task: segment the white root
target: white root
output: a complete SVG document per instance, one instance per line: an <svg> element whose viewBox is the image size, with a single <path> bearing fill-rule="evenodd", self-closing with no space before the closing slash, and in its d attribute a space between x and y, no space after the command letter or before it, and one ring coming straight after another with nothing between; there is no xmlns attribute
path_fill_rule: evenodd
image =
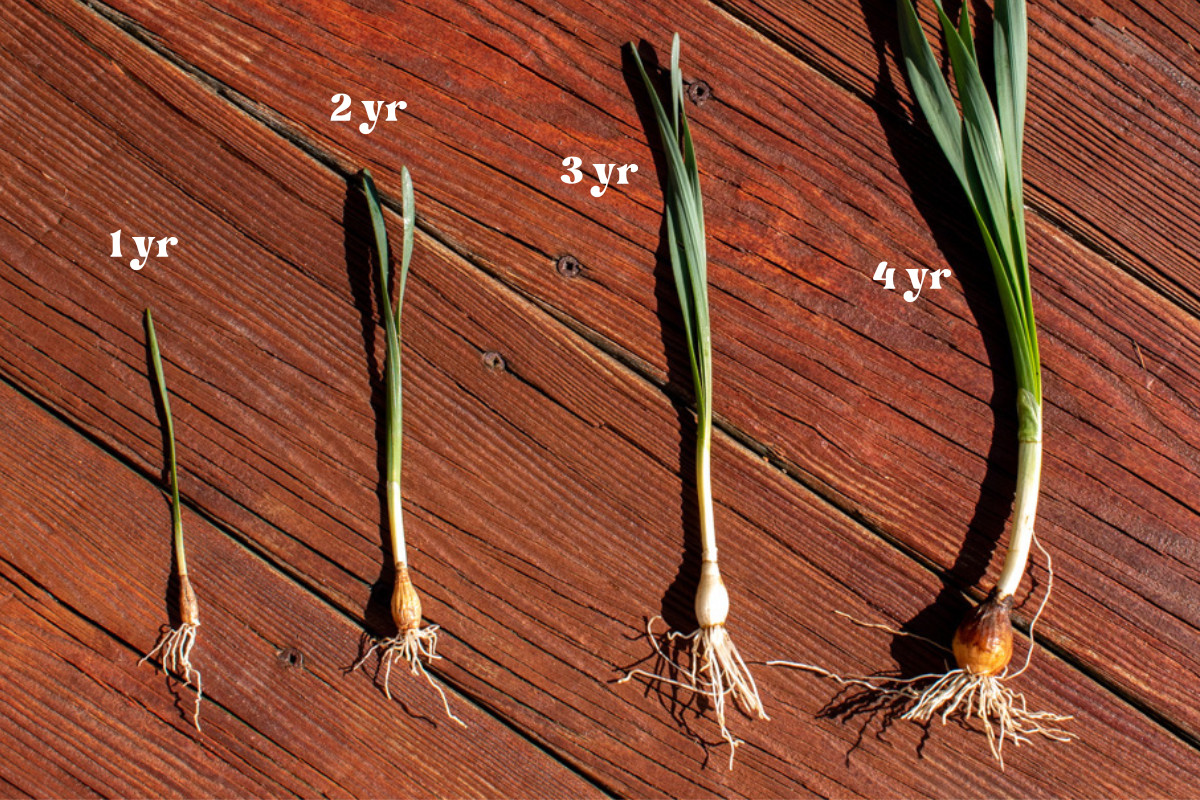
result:
<svg viewBox="0 0 1200 800"><path fill-rule="evenodd" d="M768 661L767 666L783 666L813 672L843 685L861 688L871 695L891 698L913 705L899 718L927 724L936 715L945 724L952 714L959 713L966 719L975 718L981 720L992 754L1004 769L1003 746L1006 738L1017 745L1030 742L1032 737L1038 735L1060 742L1070 742L1076 735L1056 726L1074 718L1046 711L1029 711L1024 695L1008 687L1005 682L1022 674L1028 667L1033 648L1033 629L1045 606L1045 597L1030 625L1030 645L1024 666L1014 674L989 675L973 674L961 668L942 673L925 674L906 679L870 676L860 677L844 677L817 666L787 661ZM918 639L933 644L941 650L947 649L925 638L874 623L863 623L845 614L840 614L856 624ZM1052 584L1053 569L1046 554L1050 581L1046 597Z"/></svg>
<svg viewBox="0 0 1200 800"><path fill-rule="evenodd" d="M952 714L960 713L966 720L975 717L981 721L993 756L1004 766L1002 750L1006 738L1018 746L1038 736L1061 742L1070 742L1077 736L1056 726L1074 717L1046 711L1029 711L1024 695L1008 687L1005 683L1024 673L1029 667L1034 649L1034 631L1053 590L1054 570L1052 558L1038 540L1032 526L1032 510L1037 497L1030 499L1026 491L1018 494L1026 500L1017 502L1027 510L1019 515L1020 543L1016 556L1023 572L1030 545L1036 546L1046 561L1047 580L1046 591L1029 626L1029 642L1023 666L1011 675L1006 668L1000 675L975 674L960 668L937 674L927 674L905 679L870 676L844 677L818 666L788 661L768 661L767 666L783 666L813 672L843 685L861 688L871 695L913 704L900 718L926 724L937 715L944 725ZM927 638L879 624L864 622L842 612L835 612L854 624L920 640L949 653L948 648ZM1022 468L1036 480L1040 464L1040 443L1022 443ZM1010 549L1009 561L1015 557Z"/></svg>
<svg viewBox="0 0 1200 800"><path fill-rule="evenodd" d="M668 646L679 641L691 641L690 656L686 667L670 656L660 640L653 632L654 622L662 618L656 615L647 623L647 633L657 656L668 665L668 676L639 669L630 670L618 683L625 683L636 677L676 687L707 697L713 707L722 737L731 747L729 769L733 767L736 748L742 741L732 736L726 722L727 697L732 696L739 707L748 715L768 721L757 687L749 670L724 625L703 627L689 634L669 631L662 636Z"/></svg>
<svg viewBox="0 0 1200 800"><path fill-rule="evenodd" d="M845 686L859 687L876 696L894 698L914 705L899 718L927 724L936 715L944 725L952 715L959 711L965 719L975 718L981 720L992 754L1004 769L1003 746L1006 738L1017 745L1030 742L1032 736L1038 735L1060 742L1070 742L1076 735L1057 727L1058 723L1070 721L1073 717L1046 711L1029 711L1024 695L1008 687L1004 682L1007 676L974 675L958 668L943 674L926 674L907 679L872 677L843 677L817 666L785 661L768 661L768 666L783 666L813 672Z"/></svg>
<svg viewBox="0 0 1200 800"><path fill-rule="evenodd" d="M436 654L438 625L431 625L420 628L410 628L388 638L376 639L351 669L357 669L375 652L379 653L379 664L384 670L383 687L387 698L391 701L390 684L390 673L395 662L407 662L412 675L422 677L437 691L443 702L446 715L465 729L466 724L451 711L445 691L432 677L422 662L422 658L430 662L442 658Z"/></svg>
<svg viewBox="0 0 1200 800"><path fill-rule="evenodd" d="M176 628L165 628L156 646L139 661L139 665L158 655L163 673L173 672L183 677L184 683L195 687L196 693L193 721L198 732L200 731L199 714L202 697L202 681L200 672L191 664L190 655L196 640L198 624L185 623Z"/></svg>
<svg viewBox="0 0 1200 800"><path fill-rule="evenodd" d="M1003 684L1004 676L974 675L957 668L940 677L917 696L917 703L901 718L925 723L937 714L944 725L949 716L961 708L965 718L977 717L983 724L991 752L1003 768L1003 744L1007 737L1017 745L1029 742L1031 736L1038 735L1060 742L1069 742L1076 736L1055 726L1073 718L1046 711L1029 711L1023 694Z"/></svg>

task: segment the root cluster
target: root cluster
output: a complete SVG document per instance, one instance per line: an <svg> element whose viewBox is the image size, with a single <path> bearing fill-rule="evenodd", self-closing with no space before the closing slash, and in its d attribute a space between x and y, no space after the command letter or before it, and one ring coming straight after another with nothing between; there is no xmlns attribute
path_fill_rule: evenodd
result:
<svg viewBox="0 0 1200 800"><path fill-rule="evenodd" d="M949 716L960 709L966 718L976 717L982 722L992 754L1003 765L1002 749L1006 737L1018 745L1029 742L1031 736L1039 735L1060 742L1069 742L1075 736L1055 725L1073 718L1046 711L1029 711L1023 694L1015 691L1003 683L1003 676L975 675L961 669L955 669L939 677L917 695L911 685L909 689L915 696L915 705L901 718L925 723L938 714L944 725Z"/></svg>
<svg viewBox="0 0 1200 800"><path fill-rule="evenodd" d="M954 669L942 674L928 674L906 679L867 677L843 677L819 667L787 661L771 661L768 665L785 666L814 672L846 686L855 686L874 696L891 698L913 705L899 718L927 724L936 715L944 725L953 714L966 719L977 718L982 724L992 753L1003 769L1003 747L1006 739L1017 745L1030 742L1032 736L1041 736L1058 742L1070 742L1076 735L1056 726L1074 718L1046 711L1029 711L1024 695L1008 687L1004 682L1006 676L972 674L962 669Z"/></svg>
<svg viewBox="0 0 1200 800"><path fill-rule="evenodd" d="M736 704L748 715L764 720L768 719L751 673L724 625L703 627L689 634L668 631L660 638L655 636L652 625L662 617L655 616L647 623L647 634L659 659L667 666L667 676L635 668L617 682L624 683L636 677L676 687L707 697L713 708L723 738L731 747L729 767L733 766L736 747L742 742L731 735L726 722L727 697L732 696ZM676 643L691 641L686 667L667 653Z"/></svg>
<svg viewBox="0 0 1200 800"><path fill-rule="evenodd" d="M410 673L423 678L437 691L443 702L446 715L464 728L466 723L451 712L445 690L434 681L421 660L432 661L441 658L436 653L438 625L431 625L426 627L414 627L399 632L396 636L374 640L371 645L351 669L357 669L374 653L379 652L379 665L384 671L383 686L386 697L391 701L390 684L390 673L395 662L408 662Z"/></svg>
<svg viewBox="0 0 1200 800"><path fill-rule="evenodd" d="M191 665L190 656L196 640L198 624L185 623L176 628L165 628L156 646L139 661L138 665L158 655L163 673L173 672L182 677L185 684L193 686L196 690L196 696L193 719L196 729L200 732L199 713L202 696L202 681L200 671Z"/></svg>

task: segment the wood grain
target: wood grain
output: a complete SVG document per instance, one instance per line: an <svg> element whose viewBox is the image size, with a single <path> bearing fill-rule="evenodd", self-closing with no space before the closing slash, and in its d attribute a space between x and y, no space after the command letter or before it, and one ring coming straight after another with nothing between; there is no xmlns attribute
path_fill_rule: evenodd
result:
<svg viewBox="0 0 1200 800"><path fill-rule="evenodd" d="M694 114L708 187L719 414L725 426L851 515L949 572L956 586L980 584L1009 508L1012 486L1013 390L990 278L970 267L984 259L945 170L913 127L882 117L837 86L722 15L679 9L669 17L620 4L599 10L560 6L410 8L402 17L377 19L363 9L298 3L288 8L246 9L227 4L215 20L181 16L151 4L127 8L161 45L247 97L271 97L270 121L340 163L379 162L377 174L406 161L420 177L427 223L450 247L657 381L667 381L667 352L679 353L677 337L661 338L653 263L661 200L656 182L643 180L605 202L587 201L560 181L552 153L653 163L618 60L621 42L680 26L691 64L702 64L716 99ZM1194 317L1039 217L1030 230L1046 365L1048 439L1071 444L1050 452L1041 531L1063 571L1044 629L1061 647L1195 736L1200 735L1200 715L1184 687L1199 679L1195 559L1197 460L1200 336ZM421 87L422 114L413 124L368 136L323 121L325 86L360 94L372 87ZM910 306L868 279L883 257L895 264L953 268L962 284ZM571 251L587 266L583 281L563 282L547 256ZM1149 654L1132 651L1124 642L1150 635L1172 643ZM339 54L333 61L304 62L300 43ZM532 67L513 55L516 40L542 54ZM444 96L446 62L455 64L460 81ZM380 50L410 55L399 61L378 58ZM296 61L302 74L274 66Z"/></svg>
<svg viewBox="0 0 1200 800"><path fill-rule="evenodd" d="M409 396L406 483L412 556L429 618L445 627L440 676L608 792L638 795L986 795L1179 795L1195 782L1199 759L1171 729L1192 730L1195 657L1193 522L1197 337L1190 318L1041 220L1031 235L1049 263L1037 286L1051 369L1051 436L1079 444L1049 464L1042 534L1056 556L1059 586L1044 627L1067 662L1041 650L1023 684L1034 704L1077 711L1081 742L1012 751L1000 776L979 736L936 726L928 734L880 715L837 716L832 687L807 675L757 669L774 720L735 728L748 741L729 775L709 716L612 681L649 651L635 636L650 613L690 626L691 520L689 417L664 398L686 394L669 304L659 301L653 255L660 203L641 129L616 62L622 7L539 16L523 7L406 9L405 23L338 5L283 19L288 9L250 7L251 27L230 16L139 17L157 43L219 79L207 83L86 7L66 1L9 10L2 58L15 90L0 119L12 192L0 238L0 367L7 379L49 404L136 471L144 493L159 468L161 442L146 376L140 308L154 305L174 396L185 496L228 531L205 529L209 547L278 571L271 586L213 576L222 593L247 597L256 625L292 625L290 642L330 614L325 659L348 655L380 564L376 386L382 346L371 303L362 211L334 166L371 162L387 194L400 162L414 163L422 225L404 324ZM985 288L952 289L908 307L864 275L880 251L929 267L960 263L973 234L947 204L932 214L933 240L870 112L832 93L814 110L778 109L781 85L830 86L768 48L758 74L746 74L729 55L736 27L716 18L712 45L685 31L685 55L713 69L713 86L757 82L735 107L723 95L695 112L709 187L722 435L715 456L724 569L735 593L734 635L754 657L792 655L848 672L936 667L937 657L830 617L832 608L947 638L1006 513L1011 484L1004 380L989 369L1005 357L983 345L1000 325ZM418 76L424 110L399 143L298 122L354 74L369 89L395 73ZM558 182L547 131L584 138L589 123L597 150L634 154L646 180L592 205ZM183 244L172 258L136 274L107 257L107 233L119 226L132 235L170 230ZM163 602L153 569L125 640L147 647ZM518 795L547 760L536 748L495 740L524 770L494 792ZM97 569L119 584L99 532L78 584L45 587L56 598L87 591ZM33 515L57 481L32 479L4 495L19 519ZM399 33L441 52L387 64L366 55ZM6 544L5 559L46 580L36 540ZM584 275L569 281L553 273L552 256L568 249L584 260ZM463 749L470 794L498 766ZM228 691L266 729L260 692L238 687ZM4 447L22 467L58 445ZM233 637L229 667L271 655L266 644L240 652ZM89 498L108 514L131 514L128 498ZM1126 308L1104 304L1114 280L1132 299ZM304 702L329 690L298 687L290 696ZM384 705L361 679L364 708ZM503 370L485 366L488 351L503 355ZM422 729L434 748L446 728ZM300 58L299 42L327 59ZM1135 701L1119 701L1096 677Z"/></svg>
<svg viewBox="0 0 1200 800"><path fill-rule="evenodd" d="M1200 128L1195 110L1200 106L1200 74L1195 51L1200 44L1200 7L1181 0L1060 0L1030 3L1030 97L1025 149L1026 203L1112 262L1195 315L1200 312L1200 243L1196 233L1200 210L1196 165L1200 162ZM911 120L914 108L899 56L894 0L798 2L794 0L717 0L720 7L870 102L882 114ZM940 43L932 3L921 4L932 41ZM980 16L980 3L973 12L988 30L990 13Z"/></svg>
<svg viewBox="0 0 1200 800"><path fill-rule="evenodd" d="M779 707L769 729L747 729L738 772L701 769L707 758L692 738L706 723L681 710L687 727L680 731L670 711L631 687L615 690L604 678L646 654L632 635L639 611L659 604L658 590L669 582L683 541L647 541L641 526L620 526L603 560L552 558L545 548L516 542L533 532L549 539L553 529L537 529L537 518L507 521L502 507L487 527L455 528L456 519L471 509L457 508L443 496L428 500L452 519L446 521L418 506L411 518L424 533L421 565L433 619L445 621L453 638L443 645L448 676L531 729L565 744L607 780L633 783L641 792L683 794L691 780L703 780L708 792L793 795L797 793L934 793L942 780L983 794L996 778L981 739L939 737L921 746L922 759L891 765L895 747L910 749L919 741L917 729L884 730L882 742L856 742L854 730L832 721L810 722L810 715L820 711L833 690L813 680L780 672L759 672L767 696ZM358 747L346 755L328 755L343 771L325 775L351 795L373 790L350 783L349 768L373 777L380 765L363 761L371 732L409 719L387 707L365 681L342 675L343 658L355 639L355 626L190 514L190 561L204 604L209 707L225 710L320 771L330 729ZM67 622L75 628L104 629L115 640L100 652L105 661L129 660L125 670L136 675L136 653L150 647L163 600L163 564L170 560L162 495L5 389L2 451L25 468L1 512L24 534L6 543L4 561L22 573L44 576L59 605L94 610L92 618L77 614ZM738 588L737 630L747 651L763 653L778 648L775 626L788 625L792 646L822 661L858 671L888 659L885 639L829 643L829 624L809 618L807 604L779 607L782 595L841 604L860 617L881 614L894 621L922 605L938 583L912 563L845 521L835 509L798 504L794 484L724 438L718 443L716 480L725 539L736 545L724 562L731 583ZM1102 691L1076 671L1043 655L1029 683L1045 695L1090 710L1085 723L1120 732L1122 750L1149 760L1130 771L1124 759L1106 765L1100 778L1079 791L1126 793L1150 785L1166 793L1194 778L1189 750ZM1079 768L1056 751L1041 747L1010 754L1005 781L1012 792L1040 797ZM441 711L436 699L422 687L407 687L401 705L425 728ZM670 490L673 470L658 468L648 492L627 492L644 519ZM278 655L289 647L299 651L320 684L294 686ZM837 536L800 554L781 519ZM156 692L175 733L188 730L155 678L145 667L143 692ZM521 472L492 495L494 501L524 485L545 485L542 464ZM443 741L451 726L436 726L425 743L457 761L476 757ZM656 425L663 460L670 460L673 414L660 407ZM553 423L553 403L521 413L519 431ZM598 461L634 460L603 441L580 442ZM606 594L627 599L613 608L602 608L588 575L610 575ZM433 467L438 486L454 486L437 473L456 467L447 455L411 457ZM57 489L65 462L81 488L66 504ZM1104 741L1087 740L1067 753L1106 759ZM605 753L627 737L629 747L654 758L631 769L632 752ZM877 579L855 579L855 566L864 559L883 567ZM621 571L619 554L641 547L648 557ZM353 736L338 726L336 708L354 709L345 725L367 725ZM46 553L69 555L66 569L48 569ZM306 794L330 789L313 777L314 786L290 791ZM829 768L856 746L846 770ZM488 530L486 547L470 546L472 536ZM112 586L130 598L124 605L111 603ZM1151 763L1156 782L1148 785L1139 768ZM431 541L455 541L452 554L432 546ZM206 710L206 732L224 721ZM441 794L456 794L432 775L424 785L439 785ZM240 675L234 686L222 686L221 675ZM108 530L135 532L114 543ZM465 736L477 743L479 719ZM157 522L139 510L158 506ZM403 754L379 756L407 766ZM580 515L587 509L564 506L564 514ZM521 443L504 442L511 458ZM298 724L320 719L320 731ZM374 709L371 722L353 722Z"/></svg>
<svg viewBox="0 0 1200 800"><path fill-rule="evenodd" d="M165 618L170 555L170 514L162 492L5 385L0 391L5 469L11 480L0 507L9 529L0 558L0 591L8 596L3 615L6 640L0 676L7 700L0 715L6 739L5 777L31 794L148 796L302 796L423 795L431 791L448 796L598 796L595 788L463 697L451 694L454 709L470 726L465 730L446 720L435 691L405 674L392 677L397 703L389 703L362 672L347 673L361 628L306 588L286 578L229 536L193 514L185 515L190 573L199 597L202 621L193 658L204 684L200 734L191 728L194 694L163 678L153 663L138 665Z"/></svg>

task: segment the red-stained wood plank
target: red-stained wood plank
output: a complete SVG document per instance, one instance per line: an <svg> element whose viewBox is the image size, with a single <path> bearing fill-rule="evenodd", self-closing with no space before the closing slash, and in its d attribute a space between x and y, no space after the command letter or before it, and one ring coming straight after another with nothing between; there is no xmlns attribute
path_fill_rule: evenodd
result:
<svg viewBox="0 0 1200 800"><path fill-rule="evenodd" d="M207 738L196 737L179 718L191 712L193 694L180 692L178 703L151 664L135 671L137 652L25 577L7 562L1 565L0 587L9 597L3 618L6 645L0 676L7 700L3 716L5 778L25 796L202 796L225 797L300 794L330 789L331 784L314 781L311 769L212 702L202 707ZM202 645L196 659L206 667L212 662ZM61 427L53 420L47 422L54 430ZM229 750L229 741L242 743Z"/></svg>
<svg viewBox="0 0 1200 800"><path fill-rule="evenodd" d="M1200 43L1200 6L1185 0L1039 0L1027 3L1030 23L1030 75L1025 167L1028 205L1195 315L1200 314L1200 199L1200 124L1195 110L1200 107L1200 70L1195 53ZM718 0L717 5L872 102L881 112L897 119L911 119L915 112L900 60L894 0L817 0ZM937 53L942 53L932 2L919 3ZM985 6L984 29L990 29L990 11Z"/></svg>
<svg viewBox="0 0 1200 800"><path fill-rule="evenodd" d="M769 724L736 723L747 740L734 773L705 768L710 756L695 736L716 747L708 721L663 705L636 687L610 684L620 667L646 656L646 644L632 636L641 611L656 611L685 545L681 534L647 538L645 530L679 530L678 508L663 508L661 498L677 490L673 413L636 379L618 373L612 389L596 389L591 403L599 413L630 409L630 393L646 404L647 450L633 449L626 438L575 421L559 406L513 376L478 387L475 401L506 415L498 431L480 431L484 465L509 463L509 477L476 502L463 502L463 470L447 447L410 449L410 461L421 463L410 520L432 619L447 621L444 673L508 717L565 750L587 770L639 794L723 793L780 796L937 794L948 786L983 795L1000 779L1006 791L1024 796L1065 796L1060 786L1083 769L1077 758L1105 764L1088 781L1074 783L1080 796L1150 790L1169 795L1194 781L1200 765L1191 750L1070 667L1042 653L1026 683L1035 703L1059 702L1083 711L1076 725L1106 730L1104 737L1088 736L1064 751L1039 746L1008 753L1008 770L1000 778L979 734L937 730L926 744L916 726L878 727L874 719L814 720L834 691L810 677L759 667L759 680L776 718ZM327 755L344 769L329 780L372 779L379 767L358 754L368 736L389 725L426 725L439 714L438 700L421 685L404 689L402 707L419 715L415 722L389 708L364 681L343 676L340 656L354 639L354 626L189 513L189 565L204 602L204 638L197 654L211 701L315 769L330 748L325 736L348 737L354 753ZM719 520L727 543L725 570L737 600L733 627L747 653L778 656L782 647L846 671L866 671L890 660L886 636L864 636L810 615L809 602L840 606L857 615L896 622L923 608L939 582L722 436L716 451ZM106 662L128 659L123 674L144 675L142 691L163 691L147 667L136 673L135 654L150 646L162 602L168 521L161 494L5 388L2 452L25 469L0 511L30 534L7 542L2 559L25 574L38 574L62 606L93 610L94 618L67 620L66 627L102 628L116 639L100 652ZM629 524L577 490L585 477L601 474L605 465L639 464L640 486L611 485L612 503L624 503L642 524ZM417 423L445 443L461 420L485 416L466 408L453 418L415 405ZM452 727L439 725L421 745L439 753L450 771L472 757L441 740ZM589 462L523 455L530 439L592 454ZM288 646L301 652L312 680L297 686L278 656ZM580 557L569 550L581 533L612 544ZM570 371L600 367L559 340ZM158 706L178 735L188 724L162 694ZM538 500L552 482L569 501L549 510ZM64 462L80 488L65 501L59 487ZM352 708L348 725L366 725L356 736L337 724L336 708ZM478 742L478 713L466 735L472 743L507 753L504 743ZM794 526L825 532L824 541L797 541ZM381 757L410 772L408 750ZM207 736L222 726L221 710L205 716ZM128 597L122 605L108 602L114 584ZM667 610L677 616L687 597L669 599ZM313 730L293 718L302 704ZM535 350L514 334L514 352ZM473 476L474 491L486 491L484 476ZM66 562L49 569L47 550ZM862 563L878 565L874 576L861 573ZM419 360L411 371L420 376L430 368ZM449 284L444 289L460 297L466 288ZM535 783L506 793L528 795ZM135 532L113 541L112 529ZM579 475L554 473L573 464ZM527 381L545 377L531 368Z"/></svg>
<svg viewBox="0 0 1200 800"><path fill-rule="evenodd" d="M139 653L150 650L166 614L167 578L170 567L170 514L160 490L6 385L0 388L6 490L0 500L0 511L10 528L0 552L0 593L8 595L2 616L6 644L0 664L5 778L37 796L426 796L599 796L597 789L460 695L450 694L453 709L470 727L463 729L445 719L437 693L406 674L392 675L393 704L359 673L346 674L360 631L359 626L197 516L185 514L189 572L198 593L202 620L192 660L203 676L202 733L192 729L193 692L170 690L153 663L139 666Z"/></svg>
<svg viewBox="0 0 1200 800"><path fill-rule="evenodd" d="M294 137L346 164L372 161L384 177L403 160L419 174L425 220L441 240L657 381L667 375L652 267L661 202L643 132L620 69L619 43L678 27L684 32L685 59L715 87L715 99L693 113L709 201L719 414L726 425L844 510L949 571L956 585L982 583L986 558L1008 512L1012 469L1009 356L983 340L1004 341L988 274L970 267L983 259L953 187L926 139L905 124L893 123L738 24L697 4L666 13L637 6L405 6L405 13L382 17L346 5L220 6L224 14L204 18L170 13L164 6L119 4L164 47L249 98L242 103ZM1046 634L1090 668L1196 737L1200 722L1189 688L1200 678L1195 554L1197 459L1200 335L1193 316L1081 246L1045 219L1033 218L1030 231L1047 379L1049 449L1041 531L1060 568L1059 592L1044 618ZM412 92L409 124L363 135L328 122L323 97L342 90L364 98L381 87ZM643 179L599 202L558 181L558 156L577 151L585 160L638 161ZM952 287L910 306L869 280L875 263L885 258L895 264L955 268ZM572 251L585 265L583 280L565 281L551 269L551 256ZM305 60L303 51L331 53L327 60Z"/></svg>
<svg viewBox="0 0 1200 800"><path fill-rule="evenodd" d="M156 306L173 388L188 496L349 615L357 615L379 564L377 474L364 324L379 351L378 330L362 317L369 277L359 243L343 244L343 181L92 15L83 12L69 21L126 74L98 72L95 57L45 21L17 29L98 77L93 92L120 100L120 116L78 95L83 120L70 128L37 118L79 152L105 149L107 174L50 160L19 138L5 158L29 170L3 239L6 375L54 405L148 474L157 471L159 441L145 371L138 312L146 303ZM630 794L890 795L994 792L996 774L979 736L938 729L918 759L919 730L894 725L876 742L874 728L844 764L858 728L812 718L833 690L808 676L774 672L759 675L776 717L770 725L738 726L748 740L736 773L725 776L720 749L708 771L704 751L661 705L606 683L647 650L628 638L645 615L663 608L685 619L687 591L670 591L685 543L686 493L680 498L680 420L653 385L424 235L420 239L406 318L410 392L407 490L415 561L431 619L446 625L444 675L605 785ZM736 632L749 654L799 656L851 672L892 665L886 639L850 631L821 612L834 607L896 624L919 614L941 589L935 577L724 437L716 457L726 575L734 587ZM1039 747L1010 754L1003 793L1033 795L1171 793L1194 784L1196 754L1071 667L1042 652L1027 684L1035 703L1079 709L1081 730L1115 730L1115 745L1092 736L1068 748ZM190 261L133 274L103 258L112 198L134 193L141 199L121 225L177 224ZM936 610L929 624L944 636L955 610L951 601ZM489 372L480 357L488 349L502 352L508 368ZM684 716L690 727L712 742L711 721ZM946 501L967 506L960 486L949 486ZM170 148L142 131L171 131ZM45 187L75 191L69 206ZM737 392L736 381L723 378L724 397ZM362 219L351 212L348 228L362 232ZM37 77L62 80L45 64ZM661 344L645 360L662 364Z"/></svg>

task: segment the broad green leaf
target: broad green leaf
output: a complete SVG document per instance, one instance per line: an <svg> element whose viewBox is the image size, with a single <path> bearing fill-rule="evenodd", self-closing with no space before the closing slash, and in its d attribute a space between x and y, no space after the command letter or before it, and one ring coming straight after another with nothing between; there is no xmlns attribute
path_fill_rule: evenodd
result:
<svg viewBox="0 0 1200 800"><path fill-rule="evenodd" d="M1010 252L1012 239L1011 224L1008 218L1008 196L1002 140L994 111L977 64L966 49L956 28L945 13L939 0L935 0L951 59L951 63L963 108L963 118L973 159L978 170L986 202L984 210L998 248L1003 252Z"/></svg>
<svg viewBox="0 0 1200 800"><path fill-rule="evenodd" d="M898 0L898 11L901 45L907 73L916 98L935 137L964 188L968 190L962 132L963 124L952 95L921 27L912 0Z"/></svg>

